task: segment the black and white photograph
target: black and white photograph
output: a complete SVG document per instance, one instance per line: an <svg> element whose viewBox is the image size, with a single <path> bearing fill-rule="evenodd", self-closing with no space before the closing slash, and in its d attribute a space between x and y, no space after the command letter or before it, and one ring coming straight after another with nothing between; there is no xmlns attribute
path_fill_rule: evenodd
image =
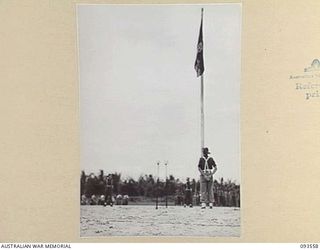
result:
<svg viewBox="0 0 320 250"><path fill-rule="evenodd" d="M240 106L241 66L241 4L225 4L122 4L77 4L77 17L80 131L80 166L79 173L80 233L81 237L138 236L225 237L241 237L241 201Z"/></svg>

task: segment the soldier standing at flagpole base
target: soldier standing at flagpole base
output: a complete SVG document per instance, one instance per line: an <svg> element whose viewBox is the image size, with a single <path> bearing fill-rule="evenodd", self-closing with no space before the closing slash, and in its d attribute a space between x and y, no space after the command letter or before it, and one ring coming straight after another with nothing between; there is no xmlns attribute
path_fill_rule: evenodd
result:
<svg viewBox="0 0 320 250"><path fill-rule="evenodd" d="M209 207L212 208L213 206L214 199L213 190L213 176L217 170L217 167L215 162L213 158L208 156L210 153L208 148L203 148L203 156L199 159L198 169L200 173L200 190L201 196L200 200L202 209L205 209L207 204L209 203Z"/></svg>

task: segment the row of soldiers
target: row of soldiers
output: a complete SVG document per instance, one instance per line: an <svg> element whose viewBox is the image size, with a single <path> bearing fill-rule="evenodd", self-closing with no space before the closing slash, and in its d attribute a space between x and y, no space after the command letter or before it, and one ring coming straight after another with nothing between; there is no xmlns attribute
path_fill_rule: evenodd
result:
<svg viewBox="0 0 320 250"><path fill-rule="evenodd" d="M114 197L113 190L114 192L113 181L113 177L111 173L106 176L103 175L103 171L102 170L100 174L97 178L93 173L88 176L86 176L83 171L82 173L81 180L81 202L80 200L81 205L108 205L112 206L116 201L119 205L121 203L122 205L122 199L123 199L122 195L119 194L118 196ZM91 192L87 193L85 192L85 188L86 184L91 184L90 186L95 187L98 183L99 189L103 189L98 191L100 191L100 195L96 194L93 190ZM128 202L128 198L126 195L124 204Z"/></svg>
<svg viewBox="0 0 320 250"><path fill-rule="evenodd" d="M123 195L119 194L116 196L109 196L107 200L105 195L101 195L99 196L93 195L89 198L84 195L81 196L81 205L101 205L108 206L106 205L113 206L113 204L120 205L128 205L129 203L129 196L127 195Z"/></svg>
<svg viewBox="0 0 320 250"><path fill-rule="evenodd" d="M224 184L223 182L219 183L216 181L214 181L213 186L213 191L214 199L213 206L240 207L240 186L233 184ZM191 206L195 205L200 205L201 193L196 190L194 190L190 182L189 178L187 178L187 182L184 186L184 190L177 195L175 199L175 205L181 205L193 207Z"/></svg>
<svg viewBox="0 0 320 250"><path fill-rule="evenodd" d="M84 188L84 184L94 180L97 178L92 174L88 176L82 175L81 186L81 205L108 205L112 206L114 204L123 205L127 205L129 201L129 196L125 194L123 195L119 194L115 195L114 192L117 193L117 192L114 188L113 182L113 178L112 173L104 177L102 173L98 178L103 188L102 192L98 193L93 193L89 194L85 192ZM221 182L213 181L213 194L214 198L213 205L216 206L225 206L240 207L240 186L233 183L224 183L222 178ZM179 186L176 191L175 200L175 205L183 205L187 206L200 205L201 195L200 188L194 180L191 183L188 177L185 184Z"/></svg>

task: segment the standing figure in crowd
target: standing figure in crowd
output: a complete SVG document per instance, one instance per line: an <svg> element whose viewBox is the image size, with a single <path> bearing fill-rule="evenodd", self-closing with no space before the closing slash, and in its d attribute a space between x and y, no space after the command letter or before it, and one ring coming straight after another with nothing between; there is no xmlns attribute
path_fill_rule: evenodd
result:
<svg viewBox="0 0 320 250"><path fill-rule="evenodd" d="M208 156L210 153L208 148L203 148L203 156L199 159L198 169L200 173L200 182L201 204L201 208L204 209L206 208L206 204L209 203L209 207L212 208L213 206L214 199L213 190L213 176L217 170L217 167L215 162L213 158Z"/></svg>
<svg viewBox="0 0 320 250"><path fill-rule="evenodd" d="M112 198L113 192L113 185L112 176L110 173L106 178L106 182L105 197L107 205L113 206L113 202Z"/></svg>
<svg viewBox="0 0 320 250"><path fill-rule="evenodd" d="M214 206L219 206L218 190L218 185L217 181L214 181L213 185L214 201Z"/></svg>
<svg viewBox="0 0 320 250"><path fill-rule="evenodd" d="M192 187L190 181L189 177L188 179L187 177L187 181L185 185L185 201L184 205L185 207L188 206L192 207L193 206L192 197Z"/></svg>

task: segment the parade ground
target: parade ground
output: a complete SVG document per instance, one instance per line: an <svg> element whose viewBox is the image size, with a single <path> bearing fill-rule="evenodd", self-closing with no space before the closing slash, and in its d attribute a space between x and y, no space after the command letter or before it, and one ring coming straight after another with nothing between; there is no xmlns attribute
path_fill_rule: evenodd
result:
<svg viewBox="0 0 320 250"><path fill-rule="evenodd" d="M182 206L170 206L166 208L162 206L157 209L153 206L144 206L115 206L111 207L97 206L81 206L81 226L80 233L81 237L125 236L185 236L220 237L240 237L240 209L233 207L217 207L202 209L200 207L186 208Z"/></svg>

